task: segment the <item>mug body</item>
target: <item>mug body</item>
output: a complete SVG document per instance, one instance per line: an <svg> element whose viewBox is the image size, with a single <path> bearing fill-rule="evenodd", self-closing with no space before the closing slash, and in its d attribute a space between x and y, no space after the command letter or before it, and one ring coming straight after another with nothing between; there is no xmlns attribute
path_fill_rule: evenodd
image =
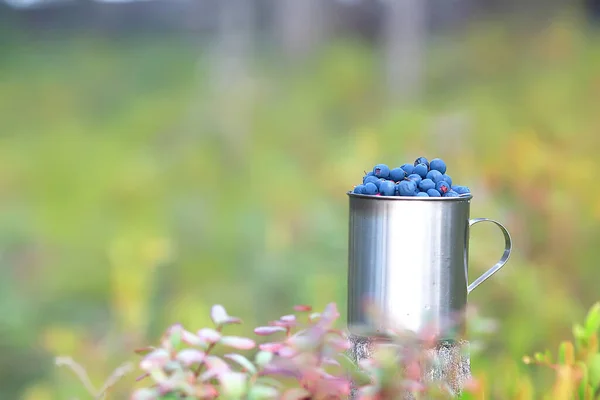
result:
<svg viewBox="0 0 600 400"><path fill-rule="evenodd" d="M385 335L387 328L393 327L418 333L425 331L442 339L452 339L454 335L464 331L463 313L467 302L469 217L471 196L448 198L399 197L370 196L349 193L348 320L348 328L352 334L364 336ZM375 319L369 309L374 310L379 317Z"/></svg>

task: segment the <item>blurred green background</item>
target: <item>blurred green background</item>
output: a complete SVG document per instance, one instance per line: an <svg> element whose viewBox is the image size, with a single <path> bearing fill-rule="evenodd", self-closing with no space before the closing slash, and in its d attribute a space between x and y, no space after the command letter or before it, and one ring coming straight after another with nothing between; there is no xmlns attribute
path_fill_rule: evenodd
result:
<svg viewBox="0 0 600 400"><path fill-rule="evenodd" d="M144 32L102 36L92 29L74 33L33 33L13 11L4 11L0 49L0 398L36 400L88 397L70 372L53 366L53 356L69 354L84 365L97 386L121 363L134 359L132 349L155 341L169 324L179 321L192 330L208 325L210 305L220 303L246 323L236 331L248 334L254 326L288 312L295 303L307 303L319 307L336 300L344 316L346 296L347 202L346 194L376 162L397 166L421 156L445 158L454 181L472 187L472 216L493 218L505 223L512 234L516 250L508 266L475 291L469 299L485 316L497 319L501 328L473 363L475 372L487 371L494 391L505 390L526 367L519 364L521 356L557 344L600 296L598 270L600 227L600 186L596 180L600 164L600 37L577 8L560 9L537 25L516 17L475 18L428 40L423 57L422 89L408 100L389 96L383 73L383 49L371 40L342 34L321 42L298 62L266 45L255 48L238 79L220 79L211 40L191 40L189 35ZM470 268L474 277L492 265L501 254L502 236L494 227L478 226L472 231ZM116 398L125 398L135 375L129 375L118 385ZM541 375L535 377L542 385L548 377Z"/></svg>

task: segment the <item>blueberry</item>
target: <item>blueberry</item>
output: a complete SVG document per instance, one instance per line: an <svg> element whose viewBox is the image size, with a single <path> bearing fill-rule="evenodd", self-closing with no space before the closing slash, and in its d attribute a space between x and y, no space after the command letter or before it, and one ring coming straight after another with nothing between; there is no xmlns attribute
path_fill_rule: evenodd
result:
<svg viewBox="0 0 600 400"><path fill-rule="evenodd" d="M441 174L445 174L447 168L445 162L438 158L436 158L430 161L430 170L436 170L440 172Z"/></svg>
<svg viewBox="0 0 600 400"><path fill-rule="evenodd" d="M393 196L395 193L395 183L389 180L386 180L380 184L379 192L383 195L386 196Z"/></svg>
<svg viewBox="0 0 600 400"><path fill-rule="evenodd" d="M418 185L419 189L423 192L427 192L430 189L434 189L436 185L431 179L423 179Z"/></svg>
<svg viewBox="0 0 600 400"><path fill-rule="evenodd" d="M358 185L354 187L353 193L358 194L364 194L365 192L365 186L363 185Z"/></svg>
<svg viewBox="0 0 600 400"><path fill-rule="evenodd" d="M376 184L379 180L378 178L373 175L368 175L363 178L363 184L369 183L370 182Z"/></svg>
<svg viewBox="0 0 600 400"><path fill-rule="evenodd" d="M442 195L446 194L449 190L450 192L450 185L445 181L440 181L436 186L436 190Z"/></svg>
<svg viewBox="0 0 600 400"><path fill-rule="evenodd" d="M374 195L378 193L378 191L377 187L374 183L370 182L369 182L365 184L365 194L370 195Z"/></svg>
<svg viewBox="0 0 600 400"><path fill-rule="evenodd" d="M424 179L427 175L428 171L428 166L422 163L414 167L413 175L414 174L416 174L420 176Z"/></svg>
<svg viewBox="0 0 600 400"><path fill-rule="evenodd" d="M388 166L384 164L377 164L373 169L373 173L376 177L381 178L388 178L390 173L390 170Z"/></svg>
<svg viewBox="0 0 600 400"><path fill-rule="evenodd" d="M406 172L401 168L395 168L390 171L390 179L396 182L398 182L402 180L406 177Z"/></svg>
<svg viewBox="0 0 600 400"><path fill-rule="evenodd" d="M414 181L417 186L421 181L422 179L420 175L416 174L413 173L407 177L408 180L413 181Z"/></svg>
<svg viewBox="0 0 600 400"><path fill-rule="evenodd" d="M407 164L409 163L402 165L401 167L405 172L407 176L413 174L414 168L415 167L411 164Z"/></svg>
<svg viewBox="0 0 600 400"><path fill-rule="evenodd" d="M377 181L373 182L376 186L378 190L379 192L380 190L380 186L382 183L386 181L386 179L382 178L378 179Z"/></svg>
<svg viewBox="0 0 600 400"><path fill-rule="evenodd" d="M428 159L424 157L420 157L416 159L413 165L416 167L416 166L420 164L424 164L427 166L428 170L430 165Z"/></svg>
<svg viewBox="0 0 600 400"><path fill-rule="evenodd" d="M373 171L368 171L370 172L365 172L365 176L374 176L374 175Z"/></svg>
<svg viewBox="0 0 600 400"><path fill-rule="evenodd" d="M408 181L404 180L406 181L401 181L398 185L398 192L400 196L413 196L415 195L416 185L414 181Z"/></svg>
<svg viewBox="0 0 600 400"><path fill-rule="evenodd" d="M459 197L459 194L452 190L449 191L442 196L444 197Z"/></svg>
<svg viewBox="0 0 600 400"><path fill-rule="evenodd" d="M416 194L416 197L431 197L425 192L420 192Z"/></svg>
<svg viewBox="0 0 600 400"><path fill-rule="evenodd" d="M439 181L443 180L443 174L436 170L431 170L427 173L426 177L427 179L431 179L433 182L437 184Z"/></svg>
<svg viewBox="0 0 600 400"><path fill-rule="evenodd" d="M450 176L446 174L445 175L444 173L443 178L451 187L452 185L452 180Z"/></svg>
<svg viewBox="0 0 600 400"><path fill-rule="evenodd" d="M430 197L441 197L440 193L435 189L429 189L427 192L427 193L429 196Z"/></svg>
<svg viewBox="0 0 600 400"><path fill-rule="evenodd" d="M457 185L452 185L452 190L459 194L459 195L462 194L470 193L470 189L468 187Z"/></svg>

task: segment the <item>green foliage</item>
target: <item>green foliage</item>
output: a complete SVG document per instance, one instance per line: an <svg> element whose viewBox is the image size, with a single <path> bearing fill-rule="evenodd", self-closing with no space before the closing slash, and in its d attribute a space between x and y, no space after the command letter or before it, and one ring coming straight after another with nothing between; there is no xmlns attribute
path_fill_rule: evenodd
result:
<svg viewBox="0 0 600 400"><path fill-rule="evenodd" d="M575 324L573 328L574 341L562 341L558 348L557 362L553 364L551 355L549 351L544 354L536 353L533 358L527 356L522 359L527 364L536 364L550 368L556 372L556 382L552 392L547 395L554 399L570 399L589 400L598 398L600 394L600 363L600 353L598 347L598 338L600 326L600 303L595 303L589 311L583 325Z"/></svg>
<svg viewBox="0 0 600 400"><path fill-rule="evenodd" d="M225 299L251 326L271 315L279 315L299 301L322 306L335 300L344 316L347 232L346 192L366 165L405 159L421 154L438 154L457 169L455 176L474 190L472 216L497 218L507 225L517 244L510 264L468 299L502 323L483 355L474 355L473 364L491 376L486 395L499 399L508 387L513 395L550 384L550 374L532 372L528 382L520 383L519 356L555 345L567 334L568 322L584 317L580 305L596 300L600 194L595 171L600 169L597 104L600 38L582 28L576 20L553 19L543 29L523 34L493 23L469 28L434 45L428 55L427 90L420 101L398 107L385 102L378 51L357 43L333 43L300 68L288 70L274 59L260 54L250 85L236 85L231 94L214 90L202 46L173 38L114 41L88 37L6 44L0 64L0 251L0 334L4 355L0 360L0 398L38 400L85 396L69 379L53 370L50 359L68 353L89 367L90 380L99 382L123 361L128 349L158 339L164 326L178 320L185 326L208 326L210 305ZM497 259L501 239L482 228L471 237L470 272L472 279ZM588 338L587 323L573 329L576 338ZM233 336L247 336L246 325L229 327ZM119 399L126 389L119 384L112 389ZM589 382L598 374L587 363Z"/></svg>

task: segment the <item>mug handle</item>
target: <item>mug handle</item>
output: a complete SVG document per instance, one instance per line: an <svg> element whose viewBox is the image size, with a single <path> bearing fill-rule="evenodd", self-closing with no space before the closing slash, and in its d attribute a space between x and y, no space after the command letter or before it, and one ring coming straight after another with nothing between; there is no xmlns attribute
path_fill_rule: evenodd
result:
<svg viewBox="0 0 600 400"><path fill-rule="evenodd" d="M468 294L499 270L504 266L510 257L512 249L512 240L510 235L506 228L501 224L494 220L486 218L476 218L469 220L469 227L481 222L490 222L498 226L504 235L505 243L504 253L500 259L495 265L485 272L469 285L468 284L467 291Z"/></svg>

